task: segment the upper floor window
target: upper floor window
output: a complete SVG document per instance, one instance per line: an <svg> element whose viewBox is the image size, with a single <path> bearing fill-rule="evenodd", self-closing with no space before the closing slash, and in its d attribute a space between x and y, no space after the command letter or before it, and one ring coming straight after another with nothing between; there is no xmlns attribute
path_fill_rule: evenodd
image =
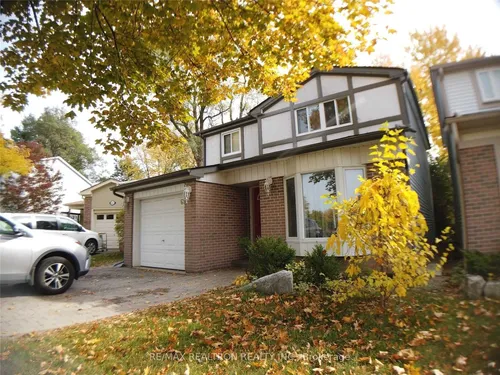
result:
<svg viewBox="0 0 500 375"><path fill-rule="evenodd" d="M494 69L482 70L477 72L478 81L481 94L483 102L487 102L500 100L500 68L492 68Z"/></svg>
<svg viewBox="0 0 500 375"><path fill-rule="evenodd" d="M231 131L222 134L223 142L223 156L225 156L239 153L240 151L240 146L241 142L240 137L240 131L239 129Z"/></svg>
<svg viewBox="0 0 500 375"><path fill-rule="evenodd" d="M323 103L313 105L296 110L297 120L297 131L298 135L321 130L340 125L347 125L352 124L352 117L349 97L346 96Z"/></svg>

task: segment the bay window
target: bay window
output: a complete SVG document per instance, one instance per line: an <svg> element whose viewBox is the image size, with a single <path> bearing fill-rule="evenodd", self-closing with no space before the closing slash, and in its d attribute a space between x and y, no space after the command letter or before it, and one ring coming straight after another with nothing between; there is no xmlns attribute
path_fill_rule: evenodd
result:
<svg viewBox="0 0 500 375"><path fill-rule="evenodd" d="M337 192L335 170L304 174L302 176L303 207L305 238L323 238L330 237L336 231L337 223L337 219L334 211L330 205L325 204L325 196L334 196Z"/></svg>

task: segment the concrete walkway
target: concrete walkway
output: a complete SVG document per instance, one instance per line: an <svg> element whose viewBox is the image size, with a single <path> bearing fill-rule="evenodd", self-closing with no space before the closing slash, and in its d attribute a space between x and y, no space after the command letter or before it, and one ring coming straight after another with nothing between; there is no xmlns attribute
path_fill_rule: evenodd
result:
<svg viewBox="0 0 500 375"><path fill-rule="evenodd" d="M86 322L136 310L197 295L214 288L230 285L235 278L243 273L241 270L221 270L197 274L179 274L156 270L148 270L125 268L100 267L91 269L88 275L74 282L71 288L65 294L54 296L45 296L37 294L29 285L2 286L0 290L0 337L8 336L58 328L77 323Z"/></svg>

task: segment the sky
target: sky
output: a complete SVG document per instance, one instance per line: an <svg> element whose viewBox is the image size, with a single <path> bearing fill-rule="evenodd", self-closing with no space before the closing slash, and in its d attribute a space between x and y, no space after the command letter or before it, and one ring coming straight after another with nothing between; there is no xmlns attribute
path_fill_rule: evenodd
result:
<svg viewBox="0 0 500 375"><path fill-rule="evenodd" d="M434 26L440 26L445 25L450 34L457 34L462 44L466 46L471 45L481 47L487 55L500 55L500 0L394 0L395 4L391 8L393 15L379 15L375 20L376 24L381 28L387 25L396 30L396 34L390 35L386 39L378 42L375 52L372 56L364 55L358 59L358 65L370 65L372 58L378 55L388 55L396 65L408 68L410 62L405 56L405 48L409 43L409 33L415 30L422 31ZM11 129L21 123L22 118L29 114L40 115L45 107L64 107L63 103L65 96L58 91L45 98L30 96L28 105L21 114L0 106L0 132L9 137ZM113 156L104 154L103 147L94 144L96 140L104 137L103 133L97 130L89 123L90 112L79 112L75 120L77 129L83 133L87 143L95 148L104 161L102 171L111 173L113 166Z"/></svg>

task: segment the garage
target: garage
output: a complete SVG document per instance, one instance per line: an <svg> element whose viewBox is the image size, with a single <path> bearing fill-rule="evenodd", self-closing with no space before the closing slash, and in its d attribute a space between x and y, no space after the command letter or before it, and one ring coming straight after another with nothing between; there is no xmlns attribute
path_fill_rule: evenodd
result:
<svg viewBox="0 0 500 375"><path fill-rule="evenodd" d="M181 270L185 270L184 217L184 206L181 204L182 194L176 194L168 196L150 199L141 200L140 209L140 266Z"/></svg>
<svg viewBox="0 0 500 375"><path fill-rule="evenodd" d="M110 212L104 212L95 214L94 223L94 230L99 233L104 233L107 240L107 249L119 249L118 238L115 229L116 213Z"/></svg>

